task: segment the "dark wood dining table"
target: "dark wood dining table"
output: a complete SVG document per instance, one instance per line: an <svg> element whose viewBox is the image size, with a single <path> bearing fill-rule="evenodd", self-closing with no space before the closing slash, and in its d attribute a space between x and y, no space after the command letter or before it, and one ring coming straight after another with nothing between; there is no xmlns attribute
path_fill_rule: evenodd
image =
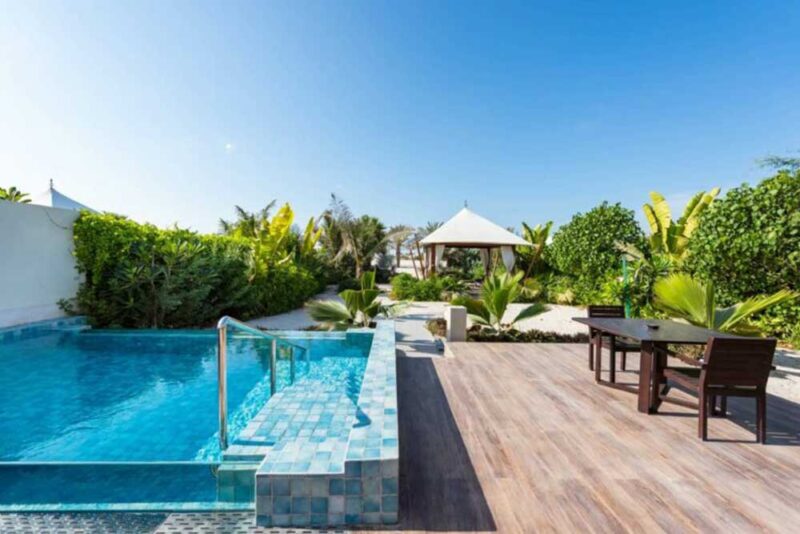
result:
<svg viewBox="0 0 800 534"><path fill-rule="evenodd" d="M660 402L660 387L664 380L663 371L667 363L668 345L705 345L711 337L737 338L741 337L670 320L576 317L572 320L583 324L607 337L613 336L635 340L641 344L637 411L645 413L656 413ZM595 337L595 351L602 350L601 335Z"/></svg>

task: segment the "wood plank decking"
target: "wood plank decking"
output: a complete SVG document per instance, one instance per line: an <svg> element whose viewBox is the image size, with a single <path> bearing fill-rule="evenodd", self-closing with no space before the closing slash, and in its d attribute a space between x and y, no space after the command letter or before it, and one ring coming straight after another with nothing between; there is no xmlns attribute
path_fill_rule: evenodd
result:
<svg viewBox="0 0 800 534"><path fill-rule="evenodd" d="M730 399L730 419L710 419L709 442L703 443L696 436L696 399L673 388L659 415L648 416L636 411L637 354L628 357L630 372L616 374L619 387L598 386L587 366L586 345L544 344L461 344L451 345L455 357L434 359L399 357L398 368L401 451L401 522L398 532L536 532L540 531L643 532L799 531L800 522L800 406L774 396L768 400L768 445L756 445L753 430L754 402Z"/></svg>

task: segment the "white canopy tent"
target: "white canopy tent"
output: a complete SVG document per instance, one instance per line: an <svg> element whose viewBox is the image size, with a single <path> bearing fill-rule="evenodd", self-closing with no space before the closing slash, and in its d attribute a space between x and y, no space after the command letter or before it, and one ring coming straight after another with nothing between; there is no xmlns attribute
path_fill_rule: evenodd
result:
<svg viewBox="0 0 800 534"><path fill-rule="evenodd" d="M64 209L71 210L87 210L95 213L96 211L83 204L72 199L61 193L54 188L52 179L50 180L49 189L33 198L32 203L38 205Z"/></svg>
<svg viewBox="0 0 800 534"><path fill-rule="evenodd" d="M421 241L425 249L426 264L430 267L428 271L433 274L441 262L446 248L474 248L479 249L484 266L487 272L492 249L499 249L506 268L511 272L515 262L515 257L513 251L513 246L530 246L531 244L520 237L464 207L453 217Z"/></svg>

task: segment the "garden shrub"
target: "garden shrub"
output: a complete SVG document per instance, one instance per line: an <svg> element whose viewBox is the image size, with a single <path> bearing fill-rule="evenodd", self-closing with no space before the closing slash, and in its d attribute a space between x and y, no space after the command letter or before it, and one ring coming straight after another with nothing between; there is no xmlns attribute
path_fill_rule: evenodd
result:
<svg viewBox="0 0 800 534"><path fill-rule="evenodd" d="M392 289L391 294L392 298L399 300L424 301L440 301L445 299L445 293L455 293L463 291L464 287L461 282L449 276L435 276L425 279L418 279L406 273L402 273L394 277L391 281Z"/></svg>
<svg viewBox="0 0 800 534"><path fill-rule="evenodd" d="M605 202L586 213L577 213L570 221L555 232L552 242L545 251L545 258L548 263L559 271L589 281L602 277L610 271L619 272L621 263L621 254L616 246L617 242L629 243L641 248L645 245L643 233L637 222L633 211L622 207L619 203L611 205Z"/></svg>
<svg viewBox="0 0 800 534"><path fill-rule="evenodd" d="M692 237L685 266L693 275L714 282L717 295L723 305L728 305L754 295L771 293L784 288L800 291L800 171L782 171L753 187L746 184L728 191L724 198L716 200L701 216L700 225ZM800 317L800 301L795 301L771 308L758 321L767 333L785 338L793 336Z"/></svg>
<svg viewBox="0 0 800 534"><path fill-rule="evenodd" d="M317 278L305 268L291 263L271 266L258 274L251 273L253 249L248 239L214 235L201 235L182 229L161 230L151 224L139 224L120 216L83 212L74 224L74 252L77 268L84 277L74 301L61 304L68 311L87 315L91 324L101 327L162 328L208 326L222 315L229 314L245 319L258 314L276 313L297 307L321 288Z"/></svg>

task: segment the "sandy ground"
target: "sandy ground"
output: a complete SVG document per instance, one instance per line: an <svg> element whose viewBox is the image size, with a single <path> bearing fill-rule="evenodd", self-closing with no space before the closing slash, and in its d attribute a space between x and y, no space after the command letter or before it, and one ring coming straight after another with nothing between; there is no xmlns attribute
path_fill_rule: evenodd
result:
<svg viewBox="0 0 800 534"><path fill-rule="evenodd" d="M427 320L444 316L444 311L447 304L442 302L411 302L396 320L398 350L410 357L434 357L442 354L442 347L426 329L425 324ZM800 352L782 349L776 353L775 362L777 369L772 373L768 386L768 392L800 403ZM550 304L546 312L520 323L520 330L534 329L569 334L585 332L585 327L572 321L572 317L585 316L585 310L576 307ZM284 329L288 330L305 328L314 324L303 307L290 312L268 317L263 317L248 322L252 325L269 329ZM523 308L526 304L512 304L505 317L507 322ZM315 299L339 299L334 288L330 287L325 293L318 295ZM388 296L388 285L381 286ZM384 296L384 300L389 301L388 297Z"/></svg>

